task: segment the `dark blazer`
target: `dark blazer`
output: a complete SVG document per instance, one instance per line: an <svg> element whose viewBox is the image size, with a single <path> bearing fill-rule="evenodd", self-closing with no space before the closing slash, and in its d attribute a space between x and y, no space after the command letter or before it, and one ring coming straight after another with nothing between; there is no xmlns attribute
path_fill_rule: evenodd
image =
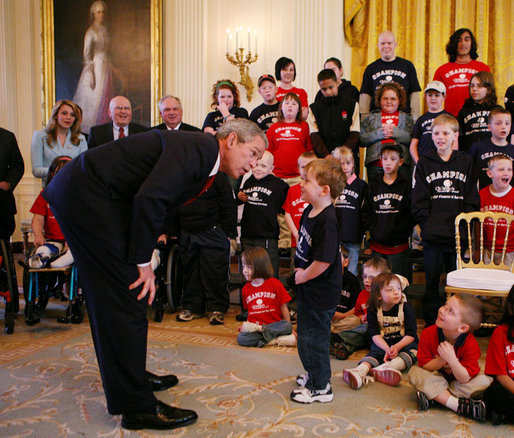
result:
<svg viewBox="0 0 514 438"><path fill-rule="evenodd" d="M215 137L201 133L151 130L112 142L103 147L89 150L60 171L45 190L44 198L49 202L56 215L64 216L75 225L93 231L98 239L104 239L116 245L129 263L144 263L149 261L158 236L162 230L168 209L179 207L201 190L217 159L218 153L218 144Z"/></svg>
<svg viewBox="0 0 514 438"><path fill-rule="evenodd" d="M186 124L188 123L181 122L181 123L178 130L182 131L195 132L200 132L202 131L198 128L192 125ZM161 124L155 126L150 129L167 130L165 123L161 123Z"/></svg>
<svg viewBox="0 0 514 438"><path fill-rule="evenodd" d="M14 230L14 216L16 213L15 199L13 194L13 190L22 178L24 171L24 161L21 154L14 134L4 129L0 128L0 181L7 181L10 185L10 189L6 191L1 189L0 190L0 238L6 238L10 236Z"/></svg>
<svg viewBox="0 0 514 438"><path fill-rule="evenodd" d="M89 134L88 143L88 149L110 142L114 140L113 133L113 122L111 122L104 124L91 127ZM131 122L129 125L129 135L133 135L133 134L147 131L149 129L147 127Z"/></svg>

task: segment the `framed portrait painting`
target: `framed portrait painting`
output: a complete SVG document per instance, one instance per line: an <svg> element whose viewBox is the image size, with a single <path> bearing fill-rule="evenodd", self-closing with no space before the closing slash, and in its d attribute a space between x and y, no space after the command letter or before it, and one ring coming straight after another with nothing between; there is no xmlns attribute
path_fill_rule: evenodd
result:
<svg viewBox="0 0 514 438"><path fill-rule="evenodd" d="M41 0L42 42L43 122L48 120L54 103L61 99L70 99L80 106L83 113L82 132L87 133L92 126L109 122L110 118L108 114L109 102L114 96L121 95L128 98L132 106L132 121L147 126L156 124L158 116L156 101L161 96L162 82L161 76L162 54L161 50L162 0L73 0Z"/></svg>

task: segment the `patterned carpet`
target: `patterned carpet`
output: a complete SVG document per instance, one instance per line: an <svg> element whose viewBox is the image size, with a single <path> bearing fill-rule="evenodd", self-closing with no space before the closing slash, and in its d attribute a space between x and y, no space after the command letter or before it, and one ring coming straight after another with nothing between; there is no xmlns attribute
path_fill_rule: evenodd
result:
<svg viewBox="0 0 514 438"><path fill-rule="evenodd" d="M427 437L514 437L514 426L495 427L488 423L480 424L460 417L442 408L434 408L422 413L417 412L414 391L405 381L396 389L377 382L357 391L350 390L341 380L341 370L354 365L365 352L359 352L346 361L332 360L334 401L328 404L300 405L290 401L289 392L295 388L294 377L302 370L295 348L269 347L262 349L250 349L237 346L235 338L239 324L235 319L236 308L231 308L224 326L209 326L207 318L178 324L172 315L166 314L163 323L150 323L148 369L157 373L176 373L181 381L178 386L157 394L162 401L182 407L196 409L200 418L194 425L172 431L127 431L120 428L121 417L108 415L88 326L86 323L77 326L57 324L54 317L63 310L54 304L49 312L49 316L36 326L27 327L19 315L14 335L0 335L0 436L21 437L71 437L75 436L122 437L194 436L203 437L386 437L408 436ZM481 341L485 352L487 339Z"/></svg>

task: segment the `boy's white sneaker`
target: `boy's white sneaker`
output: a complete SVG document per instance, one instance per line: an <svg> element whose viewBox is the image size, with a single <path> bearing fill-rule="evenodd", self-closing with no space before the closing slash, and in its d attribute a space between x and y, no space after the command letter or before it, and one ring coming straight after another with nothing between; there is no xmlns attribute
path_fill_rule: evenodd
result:
<svg viewBox="0 0 514 438"><path fill-rule="evenodd" d="M297 340L295 335L293 334L289 334L291 335L283 335L273 339L266 344L267 345L287 346L291 346L293 347L297 345Z"/></svg>
<svg viewBox="0 0 514 438"><path fill-rule="evenodd" d="M399 371L389 366L390 365L386 362L370 370L371 375L375 378L375 380L391 386L398 386L402 379L402 373Z"/></svg>
<svg viewBox="0 0 514 438"><path fill-rule="evenodd" d="M263 331L263 327L259 324L246 321L244 321L241 326L240 331L242 333L246 333L261 332Z"/></svg>
<svg viewBox="0 0 514 438"><path fill-rule="evenodd" d="M301 387L305 387L309 379L309 378L308 374L301 374L296 377L296 383Z"/></svg>
<svg viewBox="0 0 514 438"><path fill-rule="evenodd" d="M293 401L300 403L304 403L308 404L316 402L326 403L333 401L333 395L331 385L329 382L324 390L311 390L305 387L297 389L292 391L290 396Z"/></svg>

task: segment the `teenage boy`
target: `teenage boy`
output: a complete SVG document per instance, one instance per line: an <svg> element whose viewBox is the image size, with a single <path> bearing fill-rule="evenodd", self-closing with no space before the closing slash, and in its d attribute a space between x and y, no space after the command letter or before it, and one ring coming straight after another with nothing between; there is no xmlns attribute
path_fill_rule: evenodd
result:
<svg viewBox="0 0 514 438"><path fill-rule="evenodd" d="M328 156L337 147L345 145L351 149L354 155L355 163L359 163L359 149L357 144L360 130L359 109L358 104L355 100L346 98L339 92L336 74L332 69L324 69L318 75L317 79L323 98L314 102L310 106L317 128L317 132L311 132L311 139L314 148L318 156L323 158Z"/></svg>
<svg viewBox="0 0 514 438"><path fill-rule="evenodd" d="M500 107L491 109L488 119L488 128L491 133L491 138L474 143L471 147L469 152L473 160L478 175L479 189L482 189L491 184L491 179L488 173L488 160L495 155L502 154L514 159L514 145L507 142L507 138L511 130L512 117L509 111Z"/></svg>
<svg viewBox="0 0 514 438"><path fill-rule="evenodd" d="M480 190L480 210L485 211L500 212L514 215L514 190L511 184L513 173L513 166L512 159L508 156L501 154L495 155L489 160L487 173L488 177L492 180L492 184ZM506 224L500 222L496 232L494 263L500 264L506 232ZM484 251L484 261L487 265L491 261L492 242L494 231L494 226L485 222ZM504 261L505 265L511 265L514 260L514 228L511 224Z"/></svg>
<svg viewBox="0 0 514 438"><path fill-rule="evenodd" d="M333 401L329 347L330 324L340 300L342 277L342 272L337 221L333 201L341 192L345 183L345 178L340 166L336 161L317 159L307 165L305 178L302 182L302 198L310 204L305 210L302 217L295 259L295 282L298 286L297 291L297 314L298 352L304 368L308 374L299 375L296 380L300 388L291 391L291 400L301 403L328 402Z"/></svg>
<svg viewBox="0 0 514 438"><path fill-rule="evenodd" d="M428 83L424 91L427 105L428 111L418 118L413 127L412 138L410 146L410 153L415 163L417 163L420 157L424 155L430 150L435 150L435 146L432 137L432 123L435 118L442 114L448 114L443 108L446 92L446 88L442 82L438 81L433 81ZM453 149L458 150L457 141Z"/></svg>
<svg viewBox="0 0 514 438"><path fill-rule="evenodd" d="M472 332L480 327L482 316L482 304L475 296L464 294L458 294L451 297L444 306L439 309L435 325L425 328L421 335L417 352L418 364L411 368L408 374L409 381L416 390L419 411L426 410L436 402L447 407L460 415L481 421L485 421L486 409L483 401L477 399L492 382L492 378L480 373L479 361L481 354L480 348Z"/></svg>
<svg viewBox="0 0 514 438"><path fill-rule="evenodd" d="M258 78L258 90L263 99L263 103L255 108L250 114L249 119L255 122L265 133L272 124L277 122L278 120L279 103L276 98L276 91L277 91L275 78L270 74L264 74Z"/></svg>
<svg viewBox="0 0 514 438"><path fill-rule="evenodd" d="M364 200L362 215L365 230L370 231L370 246L373 256L386 258L391 265L392 272L406 277L410 283L412 271L408 264L409 246L409 239L412 232L413 222L411 214L411 181L401 175L398 171L403 162L403 150L401 146L395 143L385 143L381 150L381 157L384 173L369 182L368 190Z"/></svg>
<svg viewBox="0 0 514 438"><path fill-rule="evenodd" d="M459 125L456 118L446 113L437 117L432 124L432 135L437 151L430 151L418 161L413 183L412 198L412 213L416 222L420 225L424 248L425 277L426 285L423 301L423 310L426 326L432 325L436 320L438 308L442 305L439 289L440 274L456 269L456 254L454 220L458 213L478 211L480 204L476 181L473 175L473 164L471 158L461 151L451 149L459 134Z"/></svg>
<svg viewBox="0 0 514 438"><path fill-rule="evenodd" d="M244 250L258 246L263 247L268 252L274 271L274 275L277 279L279 275L279 260L278 245L279 227L277 217L283 207L290 186L279 178L272 174L274 167L274 158L270 152L265 151L261 159L257 161L257 165L252 170L252 175L246 180L238 193L237 198L244 206L241 224L241 243Z"/></svg>

